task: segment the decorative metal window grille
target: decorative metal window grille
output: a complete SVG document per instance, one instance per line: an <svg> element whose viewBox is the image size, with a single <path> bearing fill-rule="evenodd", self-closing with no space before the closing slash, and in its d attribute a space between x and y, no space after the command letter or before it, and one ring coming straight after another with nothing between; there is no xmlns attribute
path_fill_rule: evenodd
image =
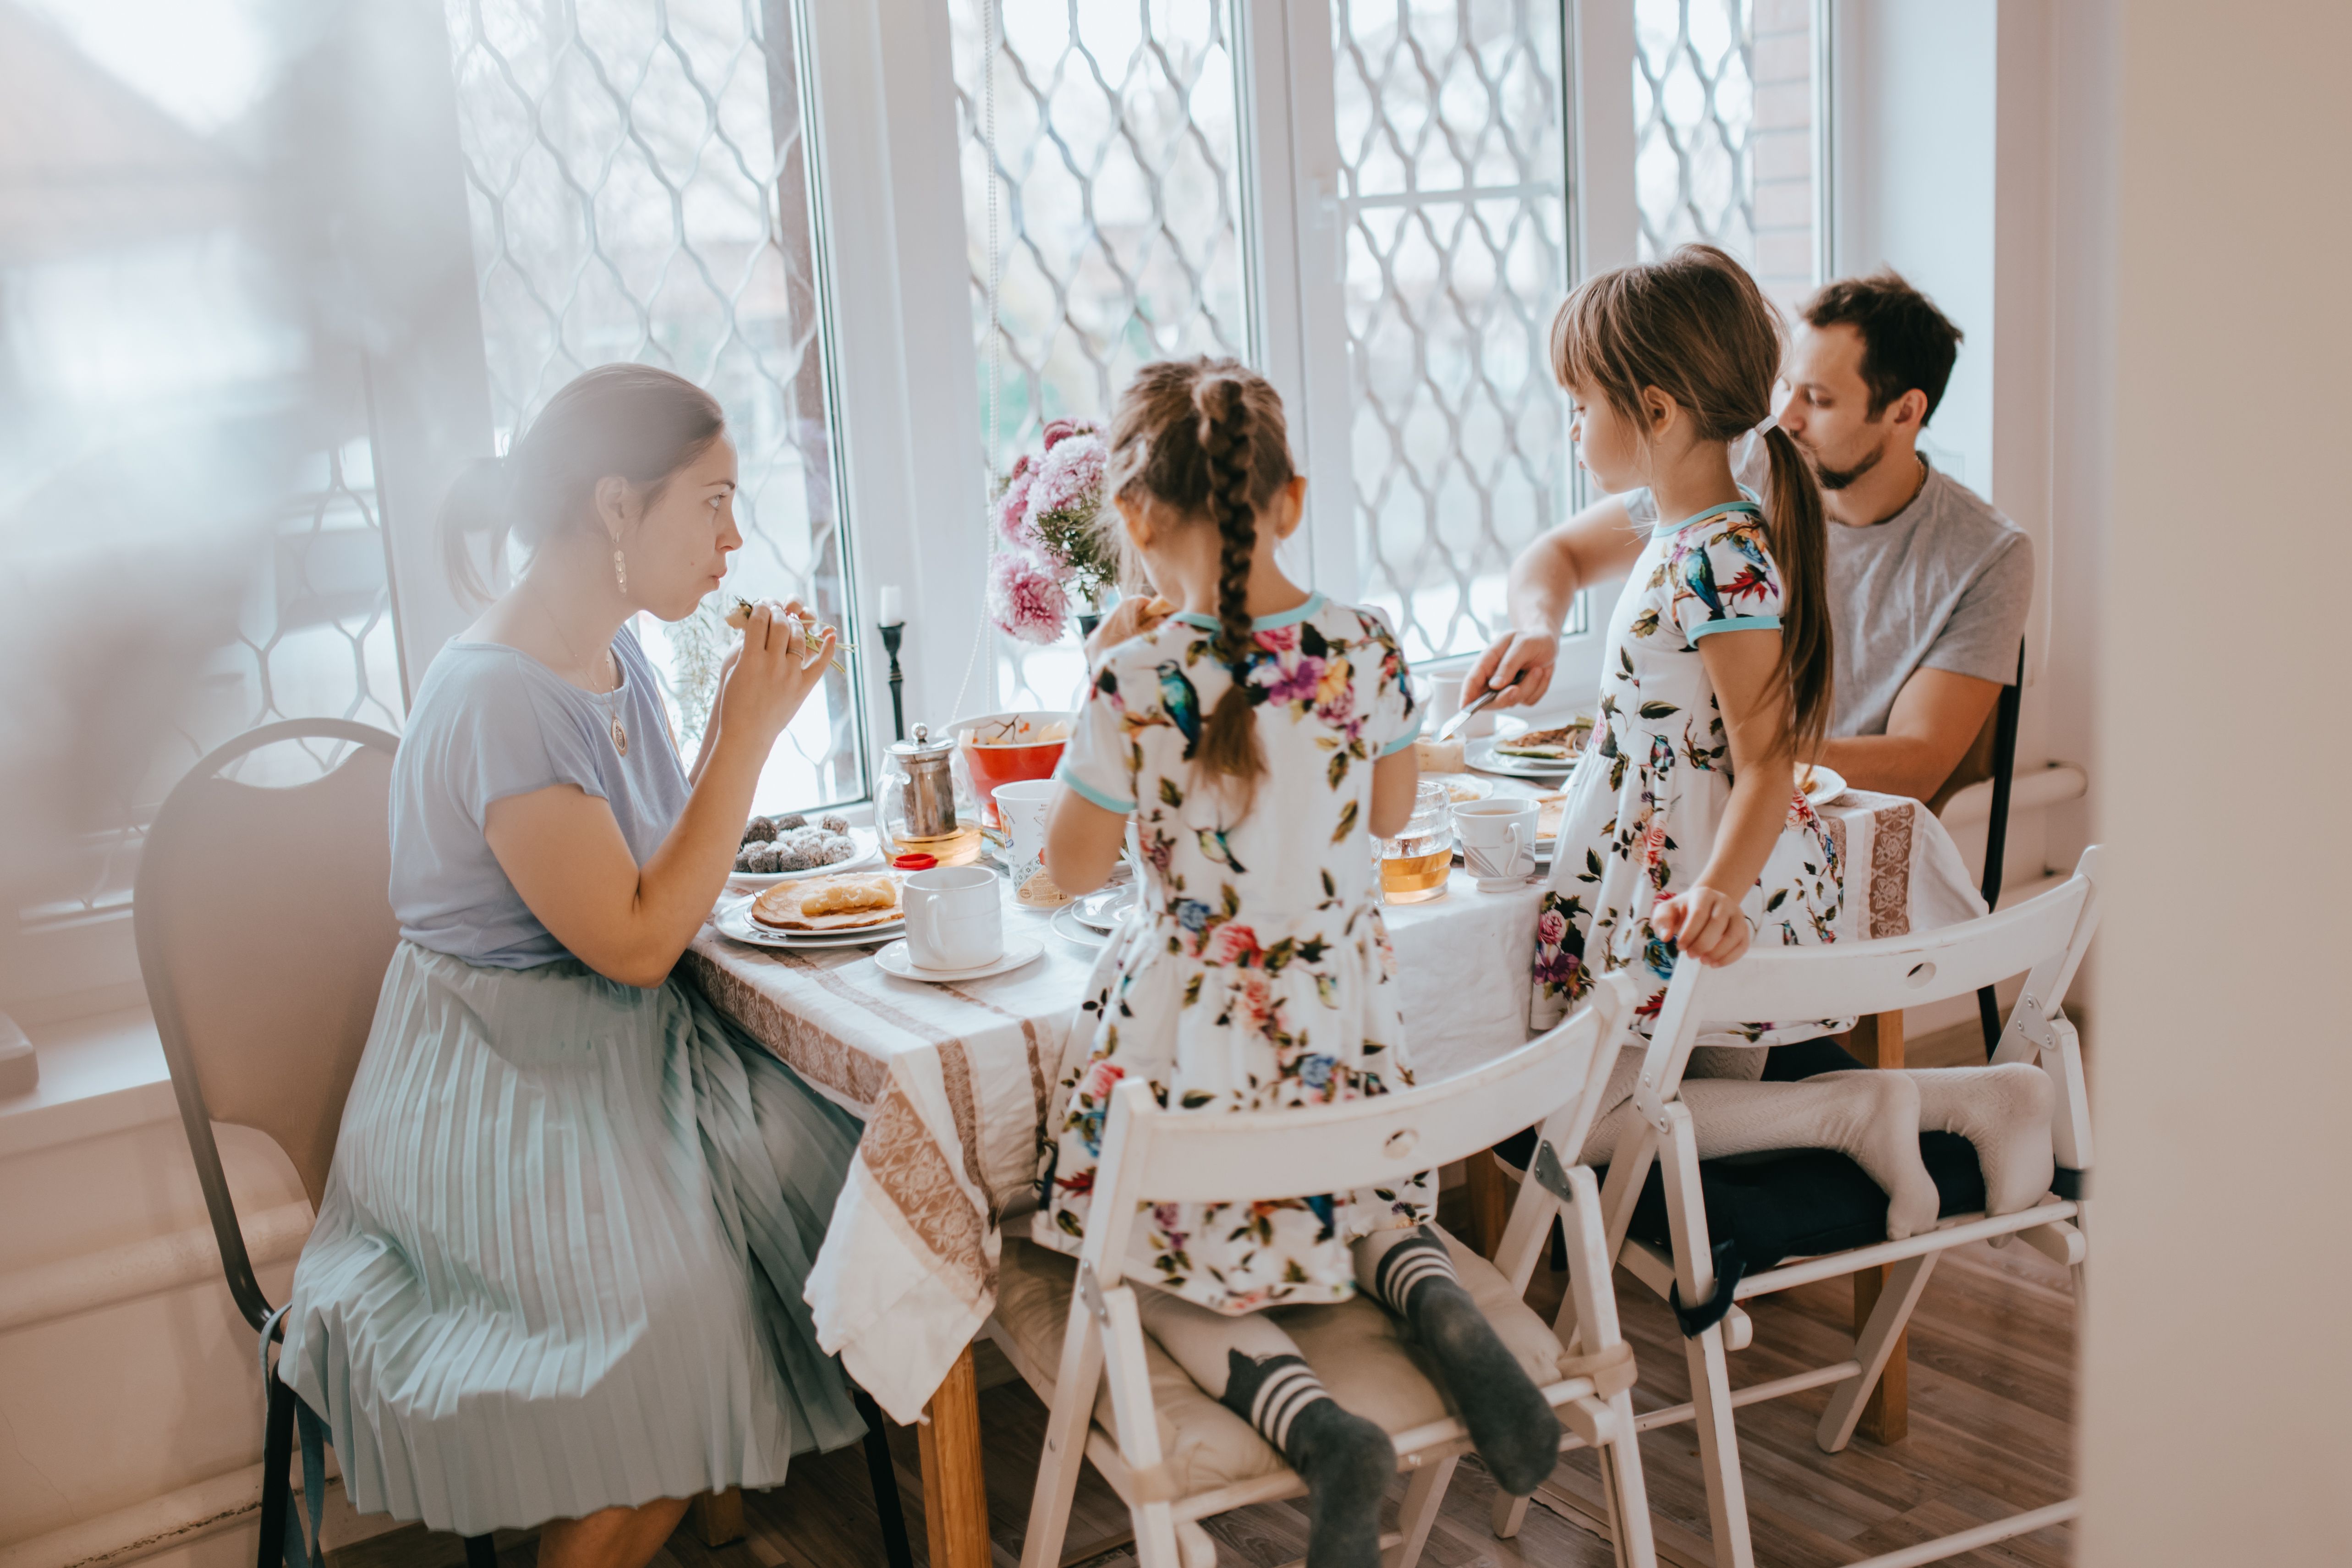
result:
<svg viewBox="0 0 2352 1568"><path fill-rule="evenodd" d="M1249 355L1238 167L1239 127L1231 17L1223 0L1067 0L1061 5L997 0L950 0L967 230L988 454L992 475L1038 443L1045 422L1060 417L1105 418L1128 375L1150 360L1200 353ZM1000 689L1008 706L1073 707L1084 683L1084 664L1074 639L1047 648L999 640ZM988 293L996 281L998 330L992 343ZM989 155L992 80L996 163L992 182ZM997 48L989 50L990 7L996 7ZM977 488L971 527L985 526Z"/></svg>
<svg viewBox="0 0 2352 1568"><path fill-rule="evenodd" d="M1560 6L1523 0L1338 0L1334 6L1334 87L1346 236L1344 285L1353 400L1352 438L1364 598L1391 612L1409 658L1442 658L1484 647L1489 621L1504 613L1504 574L1518 550L1570 510L1566 402L1548 370L1548 325L1567 287L1563 54Z"/></svg>
<svg viewBox="0 0 2352 1568"><path fill-rule="evenodd" d="M798 7L790 0L448 0L463 157L472 213L493 409L504 445L566 381L595 364L631 359L668 367L709 390L725 408L740 464L736 514L746 542L729 574L729 595L800 598L833 625L851 624L826 384ZM859 799L866 788L854 682L834 673L787 731L757 792L763 806ZM640 634L666 679L688 754L699 733L699 709L678 701L683 676L707 658L707 626L663 628L641 618Z"/></svg>
<svg viewBox="0 0 2352 1568"><path fill-rule="evenodd" d="M1654 259L1681 244L1698 241L1717 244L1746 262L1754 257L1756 220L1750 138L1756 110L1752 66L1754 0L1635 0L1634 113L1637 129L1636 183L1642 259Z"/></svg>

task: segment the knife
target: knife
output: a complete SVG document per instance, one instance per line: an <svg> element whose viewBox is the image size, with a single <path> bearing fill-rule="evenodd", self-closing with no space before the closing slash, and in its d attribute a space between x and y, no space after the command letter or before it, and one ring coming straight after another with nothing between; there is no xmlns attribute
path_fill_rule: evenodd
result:
<svg viewBox="0 0 2352 1568"><path fill-rule="evenodd" d="M1501 693L1498 689L1490 689L1464 706L1442 726L1436 736L1437 742L1442 743L1452 740L1469 721L1495 701Z"/></svg>

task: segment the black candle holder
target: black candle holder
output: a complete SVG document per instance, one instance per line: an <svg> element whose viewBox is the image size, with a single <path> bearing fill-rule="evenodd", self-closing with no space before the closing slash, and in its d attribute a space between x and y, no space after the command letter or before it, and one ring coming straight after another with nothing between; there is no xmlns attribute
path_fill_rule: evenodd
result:
<svg viewBox="0 0 2352 1568"><path fill-rule="evenodd" d="M903 676L899 661L899 656L905 627L902 624L882 626L878 628L888 659L887 680L890 689L893 710L894 738L901 742L907 738L903 712Z"/></svg>

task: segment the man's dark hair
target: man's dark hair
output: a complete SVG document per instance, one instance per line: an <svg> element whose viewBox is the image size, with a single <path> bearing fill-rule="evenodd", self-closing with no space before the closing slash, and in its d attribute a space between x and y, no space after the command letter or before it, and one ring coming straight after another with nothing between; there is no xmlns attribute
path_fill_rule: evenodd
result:
<svg viewBox="0 0 2352 1568"><path fill-rule="evenodd" d="M1869 415L1874 419L1906 391L1918 388L1927 400L1923 426L1942 400L1963 334L1926 296L1890 268L1867 277L1842 279L1824 286L1801 309L1802 319L1817 330L1842 323L1853 326L1864 342L1862 374L1869 391Z"/></svg>

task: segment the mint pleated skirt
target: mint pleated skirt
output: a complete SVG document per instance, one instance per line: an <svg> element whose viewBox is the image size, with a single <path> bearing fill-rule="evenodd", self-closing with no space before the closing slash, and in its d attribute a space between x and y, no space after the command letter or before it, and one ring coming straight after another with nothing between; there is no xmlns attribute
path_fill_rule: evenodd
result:
<svg viewBox="0 0 2352 1568"><path fill-rule="evenodd" d="M803 1290L861 1129L740 1032L688 985L628 988L568 961L524 971L483 968L404 942L393 961L348 1104L322 1207L297 1269L280 1365L282 1377L329 1426L352 1506L469 1536L728 1487L780 1485L793 1453L850 1444L863 1432L837 1363L820 1351Z"/></svg>

